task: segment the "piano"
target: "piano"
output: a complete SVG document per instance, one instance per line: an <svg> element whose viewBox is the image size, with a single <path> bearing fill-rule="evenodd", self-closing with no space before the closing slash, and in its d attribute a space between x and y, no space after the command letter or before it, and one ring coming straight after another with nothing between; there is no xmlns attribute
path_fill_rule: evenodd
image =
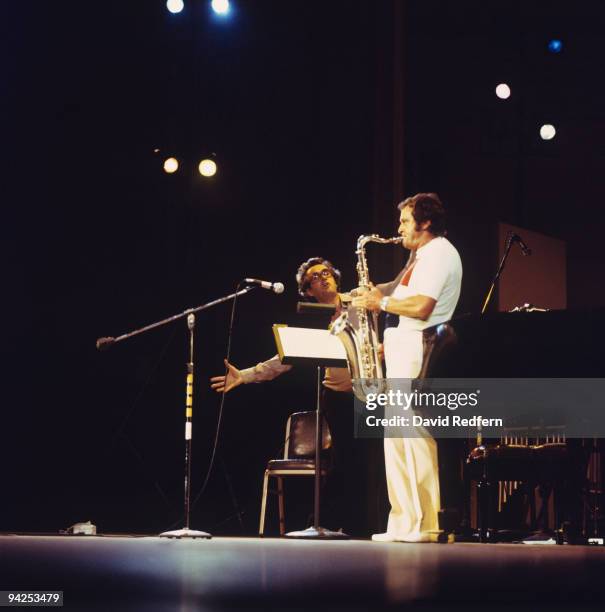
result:
<svg viewBox="0 0 605 612"><path fill-rule="evenodd" d="M458 340L431 363L426 377L438 378L605 378L605 359L602 354L605 344L605 307L586 311L514 312L459 316L450 322ZM533 462L533 449L543 445L544 441L519 432L510 431L502 439L482 440L483 450L477 450L475 441L438 439L442 504L446 515L459 517L459 528L478 527L484 541L498 541L498 532L513 531L524 523L528 532L536 528L535 495L538 489ZM550 503L549 527L558 529L563 521L571 533L589 535L603 529L603 518L598 509L602 504L603 441L590 439L566 440L564 432L551 440L545 453L557 451L556 444L563 447L562 455L554 454L544 461L555 469L560 465L570 466L561 500ZM490 452L490 460L497 469L498 452L507 460L516 452L516 457L511 464L517 480L502 480L490 483L488 509L484 507L482 516L476 488L470 486L470 480L480 481L479 475ZM493 469L493 480L507 475L506 470ZM528 522L524 516L512 517L511 509L515 505L518 513L532 516Z"/></svg>

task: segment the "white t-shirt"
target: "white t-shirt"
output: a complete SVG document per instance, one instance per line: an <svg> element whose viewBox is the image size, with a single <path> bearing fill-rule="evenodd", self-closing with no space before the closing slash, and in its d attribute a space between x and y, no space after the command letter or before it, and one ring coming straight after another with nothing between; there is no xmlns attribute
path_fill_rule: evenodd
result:
<svg viewBox="0 0 605 612"><path fill-rule="evenodd" d="M444 237L435 237L416 251L416 260L411 271L407 286L400 283L390 296L396 299L403 299L419 295L427 296L436 300L436 305L427 321L400 315L398 328L402 330L421 330L450 320L453 314L459 298L462 278L462 266L460 257L455 247Z"/></svg>

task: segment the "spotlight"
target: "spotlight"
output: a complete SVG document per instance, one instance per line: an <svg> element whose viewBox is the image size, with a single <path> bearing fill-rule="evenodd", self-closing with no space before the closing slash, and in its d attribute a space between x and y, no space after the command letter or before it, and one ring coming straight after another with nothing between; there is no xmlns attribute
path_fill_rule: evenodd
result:
<svg viewBox="0 0 605 612"><path fill-rule="evenodd" d="M562 41L559 39L553 39L549 41L548 46L549 51L553 53L559 53L562 51L563 45Z"/></svg>
<svg viewBox="0 0 605 612"><path fill-rule="evenodd" d="M543 140L550 140L554 138L556 134L555 127L551 124L543 124L540 129L540 135Z"/></svg>
<svg viewBox="0 0 605 612"><path fill-rule="evenodd" d="M230 9L230 5L229 0L212 0L211 5L214 12L219 15L224 15L228 14Z"/></svg>
<svg viewBox="0 0 605 612"><path fill-rule="evenodd" d="M163 168L166 173L171 174L177 171L179 166L177 158L171 157L169 158L168 158L164 161Z"/></svg>
<svg viewBox="0 0 605 612"><path fill-rule="evenodd" d="M174 14L180 13L184 8L184 4L183 0L167 0L166 5L168 11Z"/></svg>
<svg viewBox="0 0 605 612"><path fill-rule="evenodd" d="M506 84L505 83L501 83L496 87L495 91L498 98L503 99L507 99L510 97L511 93L510 87Z"/></svg>
<svg viewBox="0 0 605 612"><path fill-rule="evenodd" d="M215 175L217 171L217 165L213 160L209 159L204 159L199 163L198 169L201 175L205 177L211 177Z"/></svg>

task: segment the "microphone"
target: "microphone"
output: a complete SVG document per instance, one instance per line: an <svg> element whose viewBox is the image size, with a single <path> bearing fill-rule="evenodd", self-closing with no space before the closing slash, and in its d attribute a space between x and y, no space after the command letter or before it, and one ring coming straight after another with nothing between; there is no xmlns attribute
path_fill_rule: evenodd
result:
<svg viewBox="0 0 605 612"><path fill-rule="evenodd" d="M96 346L97 350L101 351L109 349L114 342L115 342L115 338L111 337L104 337L97 339L96 344Z"/></svg>
<svg viewBox="0 0 605 612"><path fill-rule="evenodd" d="M244 280L246 283L258 285L265 289L271 290L277 294L282 294L284 290L284 286L281 282L271 283L272 282L251 278L245 278Z"/></svg>
<svg viewBox="0 0 605 612"><path fill-rule="evenodd" d="M529 256L532 252L530 248L525 244L521 237L517 234L513 234L511 238L518 243L521 249L524 256Z"/></svg>

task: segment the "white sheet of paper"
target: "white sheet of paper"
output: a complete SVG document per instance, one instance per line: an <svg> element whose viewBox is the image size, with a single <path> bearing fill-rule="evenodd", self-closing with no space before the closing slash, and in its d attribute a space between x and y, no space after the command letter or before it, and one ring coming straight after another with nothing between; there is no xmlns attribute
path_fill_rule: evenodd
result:
<svg viewBox="0 0 605 612"><path fill-rule="evenodd" d="M328 330L314 329L291 327L280 327L278 332L281 340L284 355L288 357L340 359L346 360L346 353L342 342L336 337L330 334Z"/></svg>

